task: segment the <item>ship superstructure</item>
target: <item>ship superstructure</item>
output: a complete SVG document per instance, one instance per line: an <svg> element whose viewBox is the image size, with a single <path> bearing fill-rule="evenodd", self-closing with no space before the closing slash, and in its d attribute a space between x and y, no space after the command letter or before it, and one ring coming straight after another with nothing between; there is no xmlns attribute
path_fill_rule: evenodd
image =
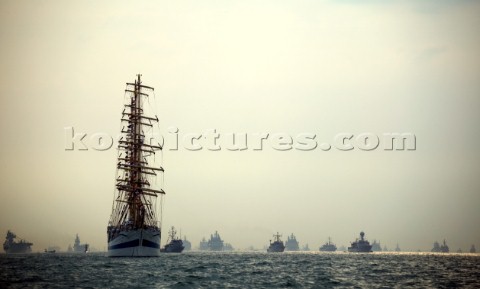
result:
<svg viewBox="0 0 480 289"><path fill-rule="evenodd" d="M165 193L162 188L163 176L164 169L158 164L162 147L158 144L152 144L147 137L149 135L153 136L158 128L158 118L154 113L154 109L143 104L154 103L153 95L153 88L142 84L140 73L134 83L128 83L125 92L127 102L122 113L122 135L118 143L118 154L116 188L112 211L107 230L108 240L108 256L160 256L161 226L161 208L162 198ZM150 115L148 109L153 110Z"/></svg>

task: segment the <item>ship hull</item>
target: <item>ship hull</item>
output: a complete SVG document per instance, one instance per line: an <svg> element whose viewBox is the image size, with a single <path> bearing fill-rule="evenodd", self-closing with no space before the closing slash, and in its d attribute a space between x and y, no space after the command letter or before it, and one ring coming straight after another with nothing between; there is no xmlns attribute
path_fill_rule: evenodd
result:
<svg viewBox="0 0 480 289"><path fill-rule="evenodd" d="M155 257L160 256L160 243L161 235L159 231L149 231L151 230L137 229L139 230L122 231L113 239L108 244L108 257Z"/></svg>
<svg viewBox="0 0 480 289"><path fill-rule="evenodd" d="M4 249L7 254L16 254L31 253L31 248L29 245L15 244L13 245L11 245L8 249Z"/></svg>

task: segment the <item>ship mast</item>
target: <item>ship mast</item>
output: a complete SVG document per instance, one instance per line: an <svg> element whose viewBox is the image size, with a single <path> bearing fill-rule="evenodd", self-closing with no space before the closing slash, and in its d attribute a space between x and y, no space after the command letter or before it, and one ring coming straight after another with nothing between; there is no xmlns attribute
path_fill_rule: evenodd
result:
<svg viewBox="0 0 480 289"><path fill-rule="evenodd" d="M158 226L155 207L156 196L165 194L164 190L152 188L151 181L165 170L160 166L153 166L149 164L149 157L154 156L156 150L162 150L161 144L153 145L145 142L145 132L153 128L158 122L158 117L146 116L142 106L145 98L149 97L148 91L153 91L153 88L142 84L140 73L134 83L127 83L127 88L124 92L130 96L130 102L125 104L125 108L122 113L122 121L125 125L122 130L122 135L118 147L119 151L117 167L118 171L118 176L116 180L117 195L114 204L112 215L110 221L110 226L115 227L125 225L135 228L143 228L147 226Z"/></svg>

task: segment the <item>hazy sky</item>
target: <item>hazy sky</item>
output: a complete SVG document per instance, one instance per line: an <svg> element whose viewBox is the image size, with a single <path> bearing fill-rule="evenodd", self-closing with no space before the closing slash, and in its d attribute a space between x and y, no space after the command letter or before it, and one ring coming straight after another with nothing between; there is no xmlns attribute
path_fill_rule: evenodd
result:
<svg viewBox="0 0 480 289"><path fill-rule="evenodd" d="M10 229L33 243L35 252L54 244L66 249L76 234L97 249L106 248L106 228L113 198L116 160L116 150L65 151L65 127L74 127L75 132L119 134L125 82L132 82L137 73L142 73L145 84L155 87L155 105L163 132L170 126L178 127L180 136L215 129L221 133L286 133L294 137L301 133L316 133L318 141L332 142L336 133L414 133L418 144L415 151L384 151L381 138L378 150L276 151L268 143L262 151L164 150L165 181L164 232L173 224L197 247L200 239L218 230L222 237L236 248L265 247L274 232L295 233L300 242L315 250L331 236L336 245L347 245L364 229L369 240L377 239L392 249L397 242L406 250L429 250L434 241L446 238L451 250L466 249L472 244L480 245L480 155L478 150L480 114L480 3L476 1L227 1L2 1L0 5L0 80L2 111L0 115L0 235Z"/></svg>

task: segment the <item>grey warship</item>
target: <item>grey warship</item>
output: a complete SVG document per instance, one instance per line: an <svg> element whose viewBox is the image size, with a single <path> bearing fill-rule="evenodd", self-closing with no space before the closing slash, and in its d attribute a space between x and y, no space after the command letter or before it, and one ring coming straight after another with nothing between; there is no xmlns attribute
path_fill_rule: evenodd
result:
<svg viewBox="0 0 480 289"><path fill-rule="evenodd" d="M434 245L431 251L432 252L448 253L449 252L449 248L447 244L445 239L443 242L443 245L441 245L437 242L438 241L434 242Z"/></svg>
<svg viewBox="0 0 480 289"><path fill-rule="evenodd" d="M285 246L283 242L283 241L280 240L281 235L277 232L278 233L274 235L274 239L275 237L273 244L270 240L270 244L267 250L267 252L271 253L278 252L282 252L285 250Z"/></svg>
<svg viewBox="0 0 480 289"><path fill-rule="evenodd" d="M334 252L338 249L337 248L335 244L331 242L331 238L329 237L327 242L320 247L319 250L325 252Z"/></svg>
<svg viewBox="0 0 480 289"><path fill-rule="evenodd" d="M73 250L74 253L87 253L89 248L89 244L85 243L86 244L81 244L80 239L77 233L76 236L74 243Z"/></svg>
<svg viewBox="0 0 480 289"><path fill-rule="evenodd" d="M372 252L372 247L368 241L364 238L365 234L363 231L361 232L360 233L360 240L358 239L353 242L352 242L350 247L348 247L348 252Z"/></svg>
<svg viewBox="0 0 480 289"><path fill-rule="evenodd" d="M224 247L224 242L221 238L217 231L215 231L215 233L210 236L210 241L209 239L207 243L210 251L223 251Z"/></svg>
<svg viewBox="0 0 480 289"><path fill-rule="evenodd" d="M297 240L296 239L295 235L293 233L289 236L287 236L287 240L285 243L285 250L288 251L299 251L299 244Z"/></svg>
<svg viewBox="0 0 480 289"><path fill-rule="evenodd" d="M15 239L17 237L14 233L9 230L7 232L6 239L3 245L3 247L4 251L8 254L17 253L29 253L32 251L30 247L34 244L21 239L19 242L16 242Z"/></svg>
<svg viewBox="0 0 480 289"><path fill-rule="evenodd" d="M184 249L183 241L179 238L176 237L176 231L174 227L172 226L170 231L169 234L169 238L170 242L167 243L163 249L161 249L161 252L168 253L181 253Z"/></svg>

